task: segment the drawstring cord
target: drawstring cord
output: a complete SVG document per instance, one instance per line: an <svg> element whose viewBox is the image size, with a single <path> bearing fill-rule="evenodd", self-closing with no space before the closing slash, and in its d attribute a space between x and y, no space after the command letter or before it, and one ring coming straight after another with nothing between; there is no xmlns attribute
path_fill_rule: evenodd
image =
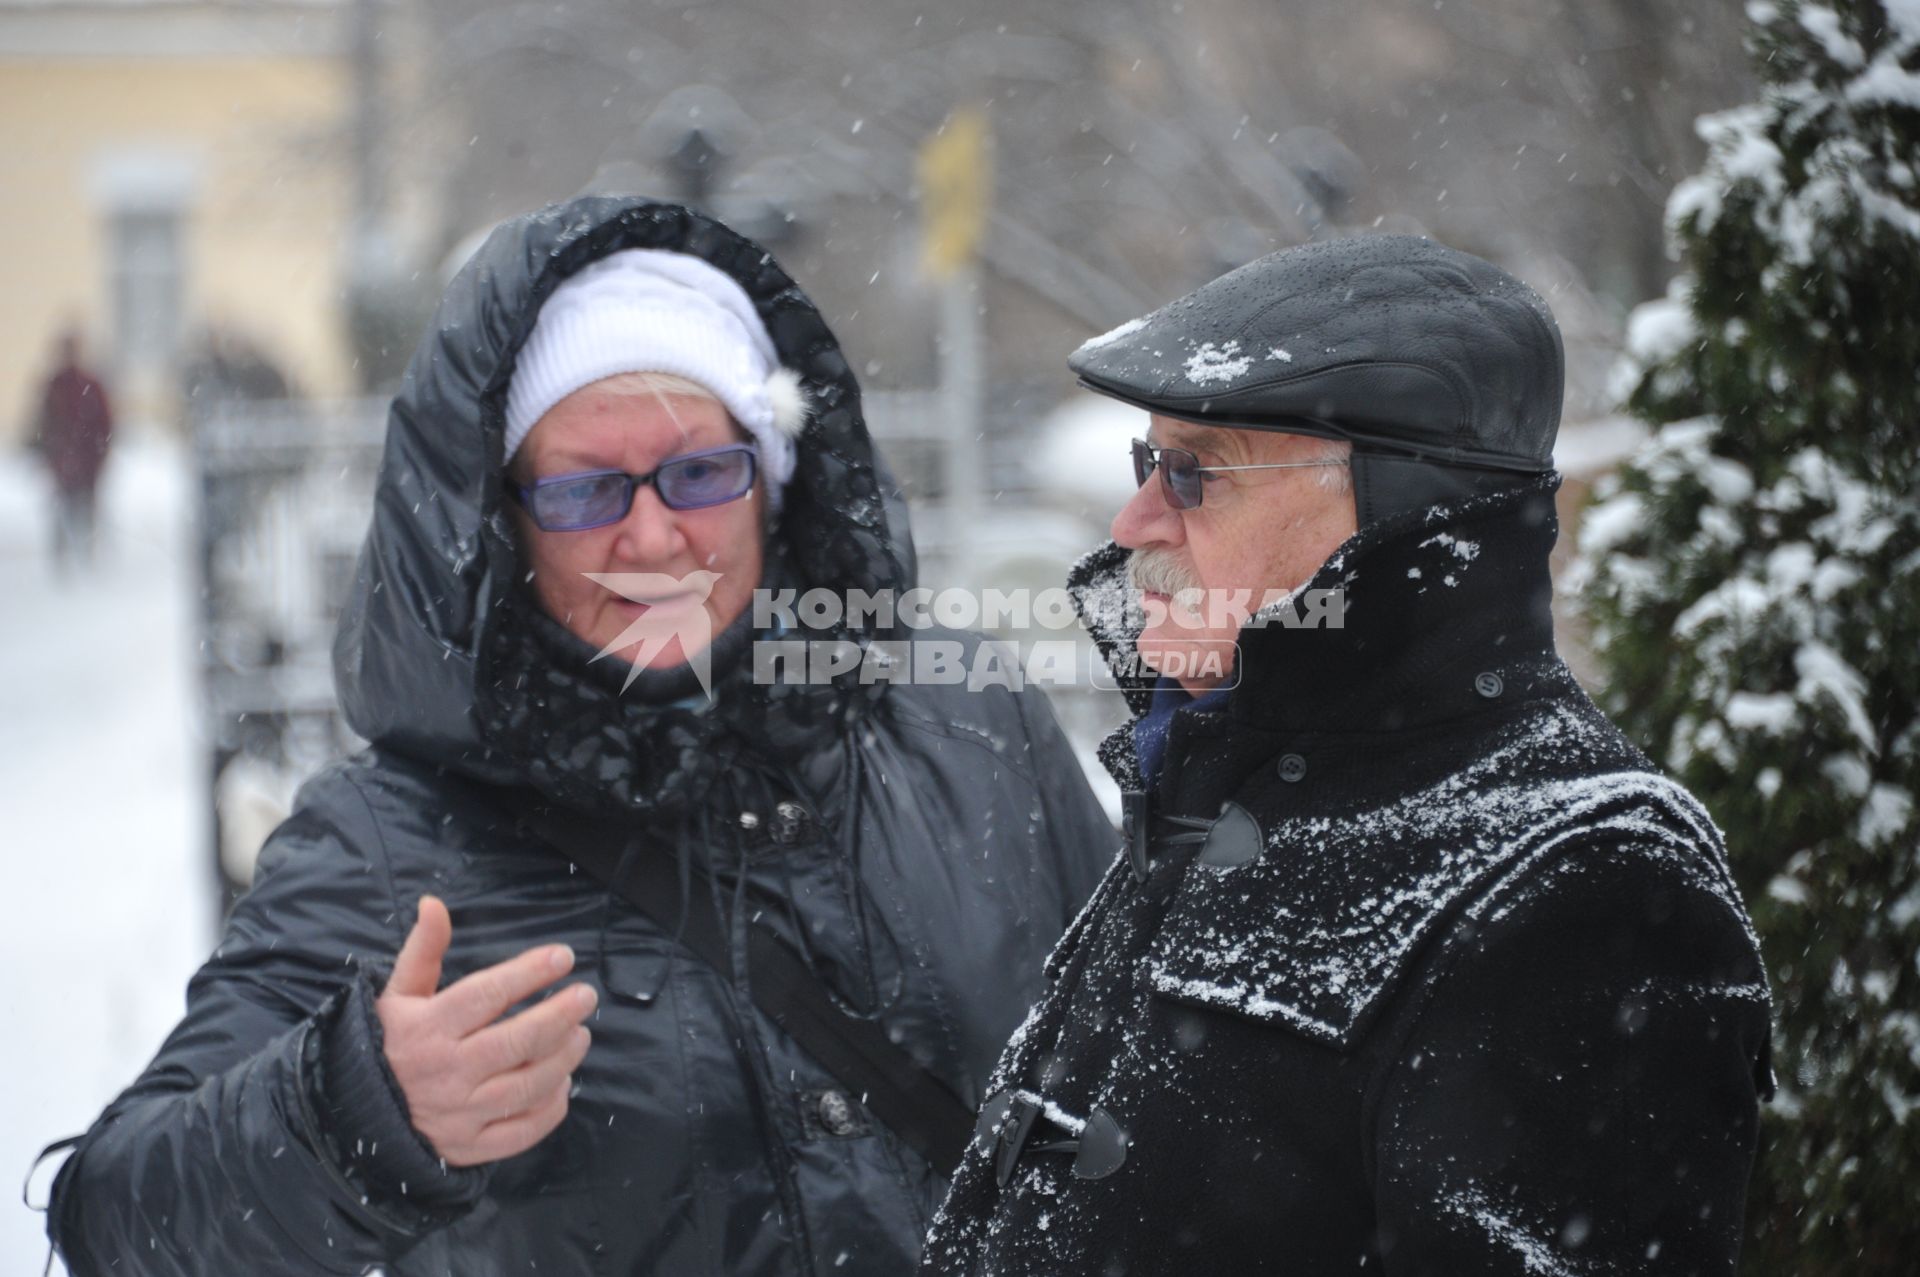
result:
<svg viewBox="0 0 1920 1277"><path fill-rule="evenodd" d="M843 749L846 755L843 812L840 833L841 853L838 867L844 879L843 888L853 915L855 947L865 969L868 999L877 1014L880 1008L878 977L870 930L867 919L866 895L859 869L859 824L863 766L860 753L850 736L843 738ZM897 997L899 991L896 987L892 996Z"/></svg>
<svg viewBox="0 0 1920 1277"><path fill-rule="evenodd" d="M616 988L610 977L611 970L608 958L608 937L615 907L637 856L645 852L643 840L636 838L629 842L605 891L597 944L596 961L608 994L617 1001L625 1004L645 1006L652 1004L670 983L691 902L691 865L686 826L683 820L677 829L675 840L680 892L680 906L676 928L667 945L659 979L647 991L629 991Z"/></svg>
<svg viewBox="0 0 1920 1277"><path fill-rule="evenodd" d="M853 1019L876 1020L897 1006L905 990L906 952L878 903L866 888L861 870L859 830L863 799L864 766L859 748L850 736L845 741L846 760L842 784L843 794L837 869L852 918L856 956L865 979L868 1007L853 1006L829 981L821 982L838 1008ZM875 918L893 959L893 979L884 997L880 991L879 967L868 915ZM805 792L791 773L782 768L781 781L795 794ZM818 975L810 945L803 954L811 973ZM791 904L792 889L790 873L786 893Z"/></svg>
<svg viewBox="0 0 1920 1277"><path fill-rule="evenodd" d="M850 911L855 962L851 974L865 985L858 1006L822 976L822 960L797 899L797 883L791 857L776 855L774 867L780 876L778 899L807 968L843 1013L861 1020L875 1020L895 1008L904 994L907 962L905 949L862 876L859 829L863 800L864 765L858 745L849 738L844 742L843 797L835 870ZM611 980L608 953L615 909L637 856L648 852L642 837L627 845L605 892L597 940L598 962L609 995L621 1003L651 1006L670 983L693 897L693 859L702 854L711 869L730 862L736 878L729 893L713 871L706 874L711 905L733 938L749 920L746 916L751 857L744 829L731 820L721 822L730 849L716 844L710 803L701 803L676 825L674 839L680 898L679 921L666 949L658 978L643 990L617 988ZM799 796L806 791L784 766L775 771L740 760L722 772L715 796L724 810L755 811L747 802L749 793L761 811L772 813L777 786ZM883 993L876 931L891 959L892 977Z"/></svg>
<svg viewBox="0 0 1920 1277"><path fill-rule="evenodd" d="M860 823L864 802L864 756L850 732L843 740L846 754L844 811L841 833L841 869L847 880L846 891L854 918L856 944L864 963L872 1011L864 1014L849 1007L849 1012L863 1018L875 1018L895 1008L905 990L906 952L879 903L867 889L861 869ZM879 991L879 963L869 920L870 915L884 937L892 959L893 975L891 987L883 998Z"/></svg>
<svg viewBox="0 0 1920 1277"><path fill-rule="evenodd" d="M819 956L813 940L813 929L803 919L797 901L796 881L791 856L775 856L775 867L780 876L779 898L788 923L796 939L802 960L808 972L842 1011L856 1018L868 1018L879 1013L880 1007L870 1013L856 1010L839 994L832 981L823 978ZM765 774L755 774L761 805L770 811L774 802L775 782ZM777 779L787 791L798 795L805 792L792 774L783 767ZM870 958L862 951L870 990L876 983ZM851 906L858 911L858 901L850 901Z"/></svg>

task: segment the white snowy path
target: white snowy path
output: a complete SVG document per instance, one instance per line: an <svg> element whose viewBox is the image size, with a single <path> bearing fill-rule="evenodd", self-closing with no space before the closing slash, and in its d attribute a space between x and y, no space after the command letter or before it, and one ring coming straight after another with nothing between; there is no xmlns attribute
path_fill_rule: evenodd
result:
<svg viewBox="0 0 1920 1277"><path fill-rule="evenodd" d="M45 555L48 491L39 471L21 453L0 453L0 857L0 1146L0 1274L38 1274L45 1260L44 1217L23 1206L18 1190L34 1152L51 1140L80 1131L142 1068L182 1011L186 979L210 950L216 923L201 811L203 752L197 735L191 516L184 452L176 445L134 442L115 451L102 482L99 558L91 576L56 581ZM33 1178L33 1201L43 1204L55 1158Z"/></svg>

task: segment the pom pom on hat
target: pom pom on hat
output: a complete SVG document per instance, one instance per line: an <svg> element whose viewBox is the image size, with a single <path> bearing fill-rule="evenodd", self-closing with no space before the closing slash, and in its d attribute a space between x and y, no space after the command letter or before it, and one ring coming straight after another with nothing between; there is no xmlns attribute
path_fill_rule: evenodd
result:
<svg viewBox="0 0 1920 1277"><path fill-rule="evenodd" d="M797 438L808 420L809 407L804 388L797 373L785 367L775 368L768 378L765 389L772 411L772 425L789 438Z"/></svg>
<svg viewBox="0 0 1920 1277"><path fill-rule="evenodd" d="M700 258L668 250L628 248L598 260L564 281L545 302L517 361L507 398L505 456L510 461L540 418L564 397L594 382L623 373L670 373L710 389L759 447L761 473L772 503L793 473L797 458L794 441L807 422L808 406L798 373L779 365L776 350L754 305L736 280Z"/></svg>

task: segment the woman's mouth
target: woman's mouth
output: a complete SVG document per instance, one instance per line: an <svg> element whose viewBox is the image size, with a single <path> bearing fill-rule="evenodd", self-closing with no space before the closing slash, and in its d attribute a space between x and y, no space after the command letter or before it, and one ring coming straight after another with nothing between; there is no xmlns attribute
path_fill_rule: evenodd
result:
<svg viewBox="0 0 1920 1277"><path fill-rule="evenodd" d="M690 593L678 593L639 599L616 595L612 600L615 606L633 616L644 615L656 609L668 612L682 610L701 601L697 595Z"/></svg>

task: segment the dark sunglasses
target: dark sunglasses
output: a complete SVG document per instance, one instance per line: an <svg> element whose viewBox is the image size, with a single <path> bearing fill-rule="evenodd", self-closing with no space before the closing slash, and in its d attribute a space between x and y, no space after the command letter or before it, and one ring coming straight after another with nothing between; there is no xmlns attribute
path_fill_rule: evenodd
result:
<svg viewBox="0 0 1920 1277"><path fill-rule="evenodd" d="M1180 510L1196 509L1202 504L1203 475L1228 471L1305 468L1348 464L1343 459L1335 459L1290 463L1273 463L1227 466L1201 466L1195 453L1177 448L1157 448L1143 440L1137 439L1132 442L1132 456L1137 485L1144 486L1157 469L1160 475L1162 493L1170 507Z"/></svg>
<svg viewBox="0 0 1920 1277"><path fill-rule="evenodd" d="M665 506L674 510L692 510L724 504L746 495L755 481L758 449L748 443L705 449L669 458L647 474L632 474L611 469L588 471L541 478L531 485L513 485L512 494L544 531L583 531L615 523L628 515L637 487L651 483Z"/></svg>

